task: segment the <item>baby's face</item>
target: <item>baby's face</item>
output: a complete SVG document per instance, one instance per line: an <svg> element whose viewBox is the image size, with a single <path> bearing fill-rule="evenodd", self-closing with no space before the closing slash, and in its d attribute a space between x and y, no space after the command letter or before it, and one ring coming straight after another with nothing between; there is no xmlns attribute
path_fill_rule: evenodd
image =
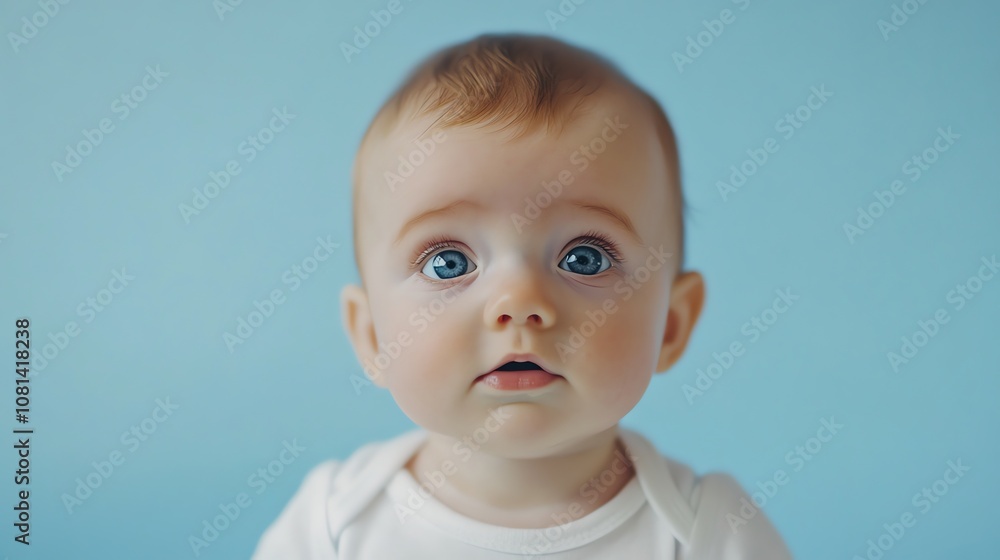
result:
<svg viewBox="0 0 1000 560"><path fill-rule="evenodd" d="M478 442L488 433L487 447L500 455L526 457L552 453L613 427L641 399L654 370L663 370L661 357L679 241L669 220L668 168L649 115L633 98L604 92L590 112L574 121L557 138L540 131L511 142L499 134L463 127L428 131L432 118L405 125L372 147L359 178L366 195L359 225L370 317L382 356L360 356L378 366L374 382L389 389L396 402L414 422L430 431ZM560 376L543 387L526 390L502 390L476 380L505 362L508 353L535 354L541 366ZM422 163L390 188L385 173L400 174L400 158ZM431 154L421 158L417 137Z"/></svg>

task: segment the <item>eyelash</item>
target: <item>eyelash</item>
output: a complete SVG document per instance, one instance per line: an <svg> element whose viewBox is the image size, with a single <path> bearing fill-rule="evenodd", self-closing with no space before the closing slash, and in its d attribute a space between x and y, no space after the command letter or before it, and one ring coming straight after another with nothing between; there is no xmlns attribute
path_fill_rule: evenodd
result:
<svg viewBox="0 0 1000 560"><path fill-rule="evenodd" d="M590 230L582 236L576 239L575 242L585 243L596 246L604 250L612 260L619 264L624 264L625 260L620 251L618 245L607 236L601 232L594 230ZM430 239L422 250L417 254L410 264L411 269L419 266L427 256L443 248L455 248L454 241L445 236L440 236Z"/></svg>

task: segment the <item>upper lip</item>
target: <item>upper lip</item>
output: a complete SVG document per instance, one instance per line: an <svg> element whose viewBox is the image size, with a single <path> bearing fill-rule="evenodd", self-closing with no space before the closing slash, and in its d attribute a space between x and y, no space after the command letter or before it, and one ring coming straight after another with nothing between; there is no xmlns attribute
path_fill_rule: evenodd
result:
<svg viewBox="0 0 1000 560"><path fill-rule="evenodd" d="M506 363L514 361L521 362L532 362L539 366L541 369L553 375L559 375L548 365L546 361L534 354L520 353L509 353L500 359L500 361L495 364L495 366L482 375L486 375L495 371Z"/></svg>

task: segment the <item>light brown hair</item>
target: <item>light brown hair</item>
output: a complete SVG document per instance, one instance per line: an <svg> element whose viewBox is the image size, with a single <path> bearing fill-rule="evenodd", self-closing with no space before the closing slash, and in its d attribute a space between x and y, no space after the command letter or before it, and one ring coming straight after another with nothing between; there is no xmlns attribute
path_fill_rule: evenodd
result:
<svg viewBox="0 0 1000 560"><path fill-rule="evenodd" d="M358 221L361 193L359 182L363 155L376 137L391 133L392 129L406 121L430 115L438 115L431 128L475 126L506 134L513 139L542 128L550 134L573 120L589 96L609 83L624 86L636 94L651 111L670 173L671 205L674 210L667 218L675 221L681 250L683 255L683 199L680 182L679 158L672 128L664 111L655 99L624 76L614 64L591 52L549 37L517 34L487 34L443 49L427 58L416 67L379 110L362 139L355 162L353 178L355 260L363 283L364 277L358 256Z"/></svg>

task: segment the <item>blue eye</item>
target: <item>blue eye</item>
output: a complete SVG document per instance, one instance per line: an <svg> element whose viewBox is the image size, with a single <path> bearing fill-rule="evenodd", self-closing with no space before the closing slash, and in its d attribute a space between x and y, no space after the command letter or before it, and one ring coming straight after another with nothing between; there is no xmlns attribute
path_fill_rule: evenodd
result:
<svg viewBox="0 0 1000 560"><path fill-rule="evenodd" d="M600 250L586 245L579 245L571 250L562 260L559 265L560 268L577 274L588 275L594 275L604 271L611 267L611 263L609 259L604 257Z"/></svg>
<svg viewBox="0 0 1000 560"><path fill-rule="evenodd" d="M444 250L431 257L423 268L421 272L431 278L437 280L448 280L456 278L474 270L474 266L468 258L462 253L456 250Z"/></svg>

